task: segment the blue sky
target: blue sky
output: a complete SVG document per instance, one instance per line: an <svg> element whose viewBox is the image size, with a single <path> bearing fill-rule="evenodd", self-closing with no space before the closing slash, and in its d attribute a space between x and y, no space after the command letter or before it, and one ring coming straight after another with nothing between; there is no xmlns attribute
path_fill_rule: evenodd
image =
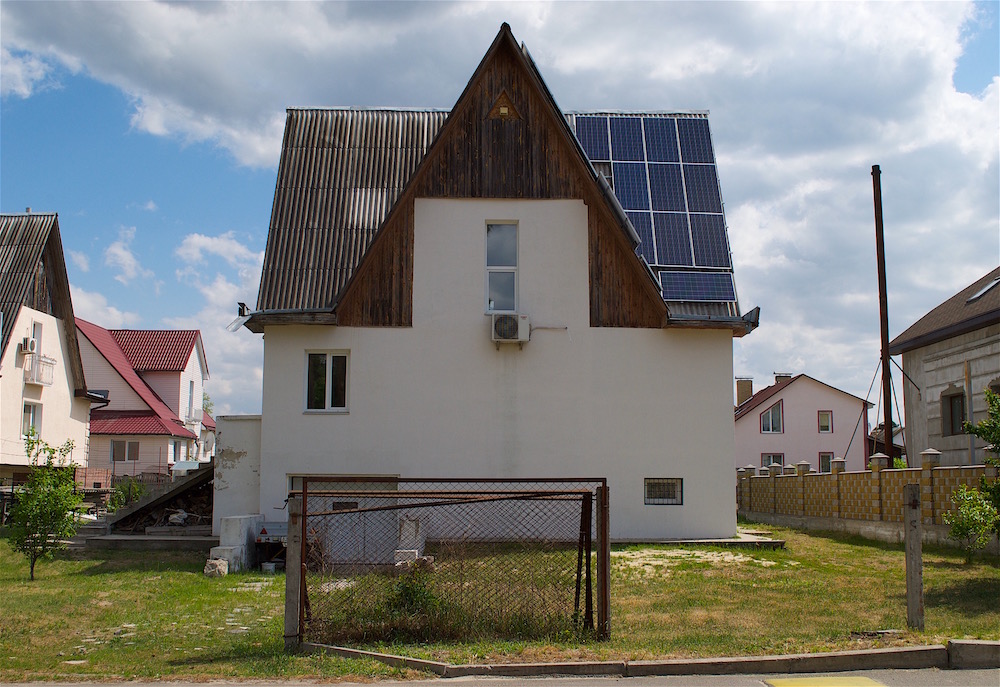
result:
<svg viewBox="0 0 1000 687"><path fill-rule="evenodd" d="M756 389L770 384L773 371L802 372L864 397L878 361L878 326L870 166L881 164L889 259L890 331L895 336L929 309L1000 263L1000 200L998 166L1000 27L996 3L636 3L365 3L268 3L168 5L157 3L33 3L5 0L0 7L0 46L3 50L0 110L0 212L58 211L77 314L107 327L194 327L203 330L212 378L207 386L221 413L260 411L261 338L246 331L225 333L238 299L254 305L267 232L285 107L324 105L451 107L503 21L525 42L563 109L709 109L742 307L762 306L761 329L735 344L734 373L754 376Z"/></svg>

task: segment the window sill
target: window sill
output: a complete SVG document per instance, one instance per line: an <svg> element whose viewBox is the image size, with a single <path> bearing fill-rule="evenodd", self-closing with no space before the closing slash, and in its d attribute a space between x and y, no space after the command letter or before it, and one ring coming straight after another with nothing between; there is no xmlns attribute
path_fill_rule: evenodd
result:
<svg viewBox="0 0 1000 687"><path fill-rule="evenodd" d="M349 409L307 409L303 411L303 415L349 415Z"/></svg>

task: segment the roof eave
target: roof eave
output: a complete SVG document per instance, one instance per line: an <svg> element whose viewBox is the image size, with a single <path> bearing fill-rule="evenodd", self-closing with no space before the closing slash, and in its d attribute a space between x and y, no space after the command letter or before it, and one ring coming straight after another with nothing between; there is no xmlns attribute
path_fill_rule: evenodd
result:
<svg viewBox="0 0 1000 687"><path fill-rule="evenodd" d="M955 324L944 327L910 339L902 340L898 338L891 343L888 350L890 355L897 355L980 329L993 324L1000 322L1000 309L995 309Z"/></svg>

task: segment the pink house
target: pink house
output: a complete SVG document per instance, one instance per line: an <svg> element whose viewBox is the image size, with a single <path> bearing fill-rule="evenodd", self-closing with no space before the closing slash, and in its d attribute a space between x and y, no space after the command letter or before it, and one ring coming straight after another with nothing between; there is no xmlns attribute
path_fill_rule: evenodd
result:
<svg viewBox="0 0 1000 687"><path fill-rule="evenodd" d="M791 465L804 461L816 472L829 472L833 458L845 458L847 471L865 470L868 460L868 402L803 374L794 376L777 374L773 385L753 393L751 379L737 379L737 405L735 409L735 468L752 465L759 468L774 464Z"/></svg>
<svg viewBox="0 0 1000 687"><path fill-rule="evenodd" d="M109 469L119 475L145 472L164 473L181 463L186 466L210 459L214 448L214 422L202 409L204 381L208 378L208 369L200 332L193 330L107 330L77 317L76 322L84 368L94 387L105 390L107 405L91 411L90 436L90 467Z"/></svg>

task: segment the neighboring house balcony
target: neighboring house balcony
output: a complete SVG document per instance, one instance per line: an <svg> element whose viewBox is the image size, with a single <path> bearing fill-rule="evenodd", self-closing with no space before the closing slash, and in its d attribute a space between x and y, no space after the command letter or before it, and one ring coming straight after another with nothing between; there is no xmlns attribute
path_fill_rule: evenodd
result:
<svg viewBox="0 0 1000 687"><path fill-rule="evenodd" d="M44 386L51 386L53 383L54 371L57 360L35 353L25 354L24 363L24 382L28 384L32 384Z"/></svg>

